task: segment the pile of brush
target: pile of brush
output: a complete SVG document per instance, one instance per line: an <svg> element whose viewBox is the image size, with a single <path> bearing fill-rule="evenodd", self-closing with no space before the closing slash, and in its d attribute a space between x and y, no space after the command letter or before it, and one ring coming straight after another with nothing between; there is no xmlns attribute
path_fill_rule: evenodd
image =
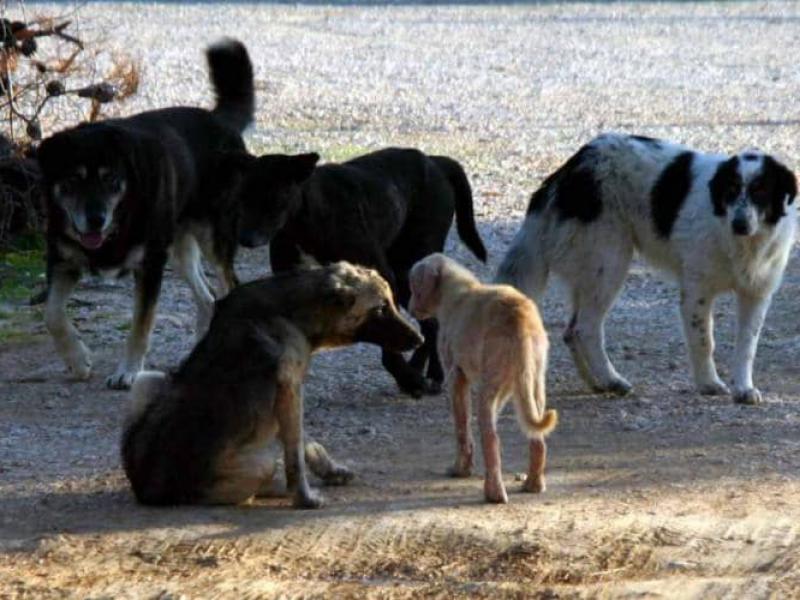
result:
<svg viewBox="0 0 800 600"><path fill-rule="evenodd" d="M101 118L104 106L126 99L137 91L139 83L139 70L137 65L127 57L106 50L103 42L87 43L70 33L75 18L39 17L28 20L14 20L0 16L0 249L9 245L14 237L21 232L42 230L44 209L38 186L38 171L35 160L36 143L43 138L43 132ZM20 13L25 14L20 2Z"/></svg>

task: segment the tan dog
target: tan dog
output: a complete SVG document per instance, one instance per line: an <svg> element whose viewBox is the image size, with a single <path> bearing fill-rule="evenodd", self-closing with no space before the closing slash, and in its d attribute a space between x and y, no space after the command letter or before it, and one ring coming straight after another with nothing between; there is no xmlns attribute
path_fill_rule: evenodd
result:
<svg viewBox="0 0 800 600"><path fill-rule="evenodd" d="M456 477L469 477L472 468L473 444L470 426L470 385L474 384L478 407L478 416L486 471L484 489L486 501L506 503L508 499L502 479L499 441L496 429L496 415L510 397L514 398L516 411L521 427L530 440L530 459L528 475L522 491L537 493L545 490L544 471L546 459L545 436L555 428L558 420L556 410L545 410L545 380L548 346L548 339L535 304L514 288L504 285L484 285L468 270L441 254L432 254L414 265L410 273L411 299L409 309L417 319L436 317L439 322L439 349L451 398L459 453L450 474Z"/></svg>

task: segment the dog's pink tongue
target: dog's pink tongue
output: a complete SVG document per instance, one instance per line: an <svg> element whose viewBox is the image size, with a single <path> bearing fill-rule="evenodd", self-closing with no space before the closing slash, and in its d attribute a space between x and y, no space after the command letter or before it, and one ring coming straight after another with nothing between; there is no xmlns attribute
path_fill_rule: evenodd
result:
<svg viewBox="0 0 800 600"><path fill-rule="evenodd" d="M83 246L88 249L97 249L102 245L103 241L103 237L101 233L87 233L80 236L80 241Z"/></svg>

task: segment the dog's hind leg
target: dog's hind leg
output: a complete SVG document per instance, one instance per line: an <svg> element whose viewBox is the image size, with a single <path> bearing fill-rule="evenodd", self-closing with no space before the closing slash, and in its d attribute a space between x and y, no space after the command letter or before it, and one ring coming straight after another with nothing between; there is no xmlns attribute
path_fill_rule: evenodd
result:
<svg viewBox="0 0 800 600"><path fill-rule="evenodd" d="M508 498L502 478L500 443L496 427L496 419L499 401L499 389L495 383L483 381L476 394L478 418L485 469L484 490L485 499L489 502L498 503L508 503Z"/></svg>
<svg viewBox="0 0 800 600"><path fill-rule="evenodd" d="M305 455L306 461L311 471L316 475L321 478L325 485L334 486L346 485L353 479L354 475L351 470L333 460L323 446L317 442L310 440L305 443Z"/></svg>
<svg viewBox="0 0 800 600"><path fill-rule="evenodd" d="M633 243L619 239L616 245L609 245L600 252L591 249L589 256L572 257L570 261L576 268L563 274L572 292L574 315L564 335L564 339L570 350L581 375L589 386L596 392L623 395L630 391L631 384L616 372L606 353L604 326L606 315L613 304L625 279L633 253Z"/></svg>
<svg viewBox="0 0 800 600"><path fill-rule="evenodd" d="M268 444L256 443L236 450L218 461L215 468L213 485L202 493L202 503L216 505L234 505L247 503L256 496L270 496L268 485L273 479L274 471L274 461L269 450Z"/></svg>
<svg viewBox="0 0 800 600"><path fill-rule="evenodd" d="M209 283L202 270L201 255L197 240L190 233L184 233L176 240L173 252L173 256L178 270L190 287L194 300L197 306L196 336L198 339L204 335L208 327L213 313L214 297L211 292Z"/></svg>
<svg viewBox="0 0 800 600"><path fill-rule="evenodd" d="M89 351L81 340L75 326L69 321L66 311L66 304L72 291L80 278L80 271L63 263L53 267L51 279L49 283L45 313L45 324L54 341L58 353L66 365L71 375L78 379L87 380L91 373L92 362Z"/></svg>
<svg viewBox="0 0 800 600"><path fill-rule="evenodd" d="M125 356L115 372L106 381L107 386L112 389L126 389L130 388L139 372L143 369L145 356L148 349L150 336L154 325L157 302L160 293L164 267L167 259L166 252L157 252L146 256L142 268L135 270L135 294L134 311L131 332L127 340Z"/></svg>

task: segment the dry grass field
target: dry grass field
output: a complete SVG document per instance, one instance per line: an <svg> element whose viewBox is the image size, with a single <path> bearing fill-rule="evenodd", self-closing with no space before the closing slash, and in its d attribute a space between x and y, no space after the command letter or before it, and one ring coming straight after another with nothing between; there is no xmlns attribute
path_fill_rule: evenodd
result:
<svg viewBox="0 0 800 600"><path fill-rule="evenodd" d="M692 391L673 284L637 265L609 319L608 334L611 358L636 387L624 400L592 395L583 387L560 339L567 315L557 289L542 304L553 347L549 375L549 403L561 412L562 424L551 437L547 493L539 497L512 493L508 506L483 505L481 477L453 481L444 475L455 451L449 410L444 396L415 400L401 395L381 368L377 350L363 347L317 355L306 389L308 430L358 473L351 487L326 489L327 506L319 511L294 511L283 499L261 500L248 507L149 509L135 504L119 465L118 436L127 396L103 387L128 333L132 282L84 280L69 307L95 358L95 374L89 382L69 382L45 332L40 309L8 303L0 307L0 598L257 598L283 597L687 598L800 598L800 315L800 257L794 256L769 314L756 362L756 380L767 400L761 407L736 406L728 398L699 397ZM245 40L257 65L259 118L247 141L253 151L319 151L326 160L337 160L387 145L411 145L461 159L472 179L480 228L492 256L487 267L477 265L454 237L447 250L489 279L521 219L528 197L545 175L594 134L608 129L665 137L710 150L733 151L752 145L774 152L800 170L800 74L796 57L800 4L789 2L631 3L442 6L291 6L267 4L90 4L85 29L101 29L144 63L142 92L124 107L125 112L177 103L211 104L201 49L222 34ZM150 356L151 367L173 367L191 347L194 308L187 287L168 273ZM525 464L525 444L510 410L501 419L504 465L511 491ZM716 306L718 361L728 379L736 311L727 297ZM245 280L267 273L266 251L244 251L237 267Z"/></svg>

